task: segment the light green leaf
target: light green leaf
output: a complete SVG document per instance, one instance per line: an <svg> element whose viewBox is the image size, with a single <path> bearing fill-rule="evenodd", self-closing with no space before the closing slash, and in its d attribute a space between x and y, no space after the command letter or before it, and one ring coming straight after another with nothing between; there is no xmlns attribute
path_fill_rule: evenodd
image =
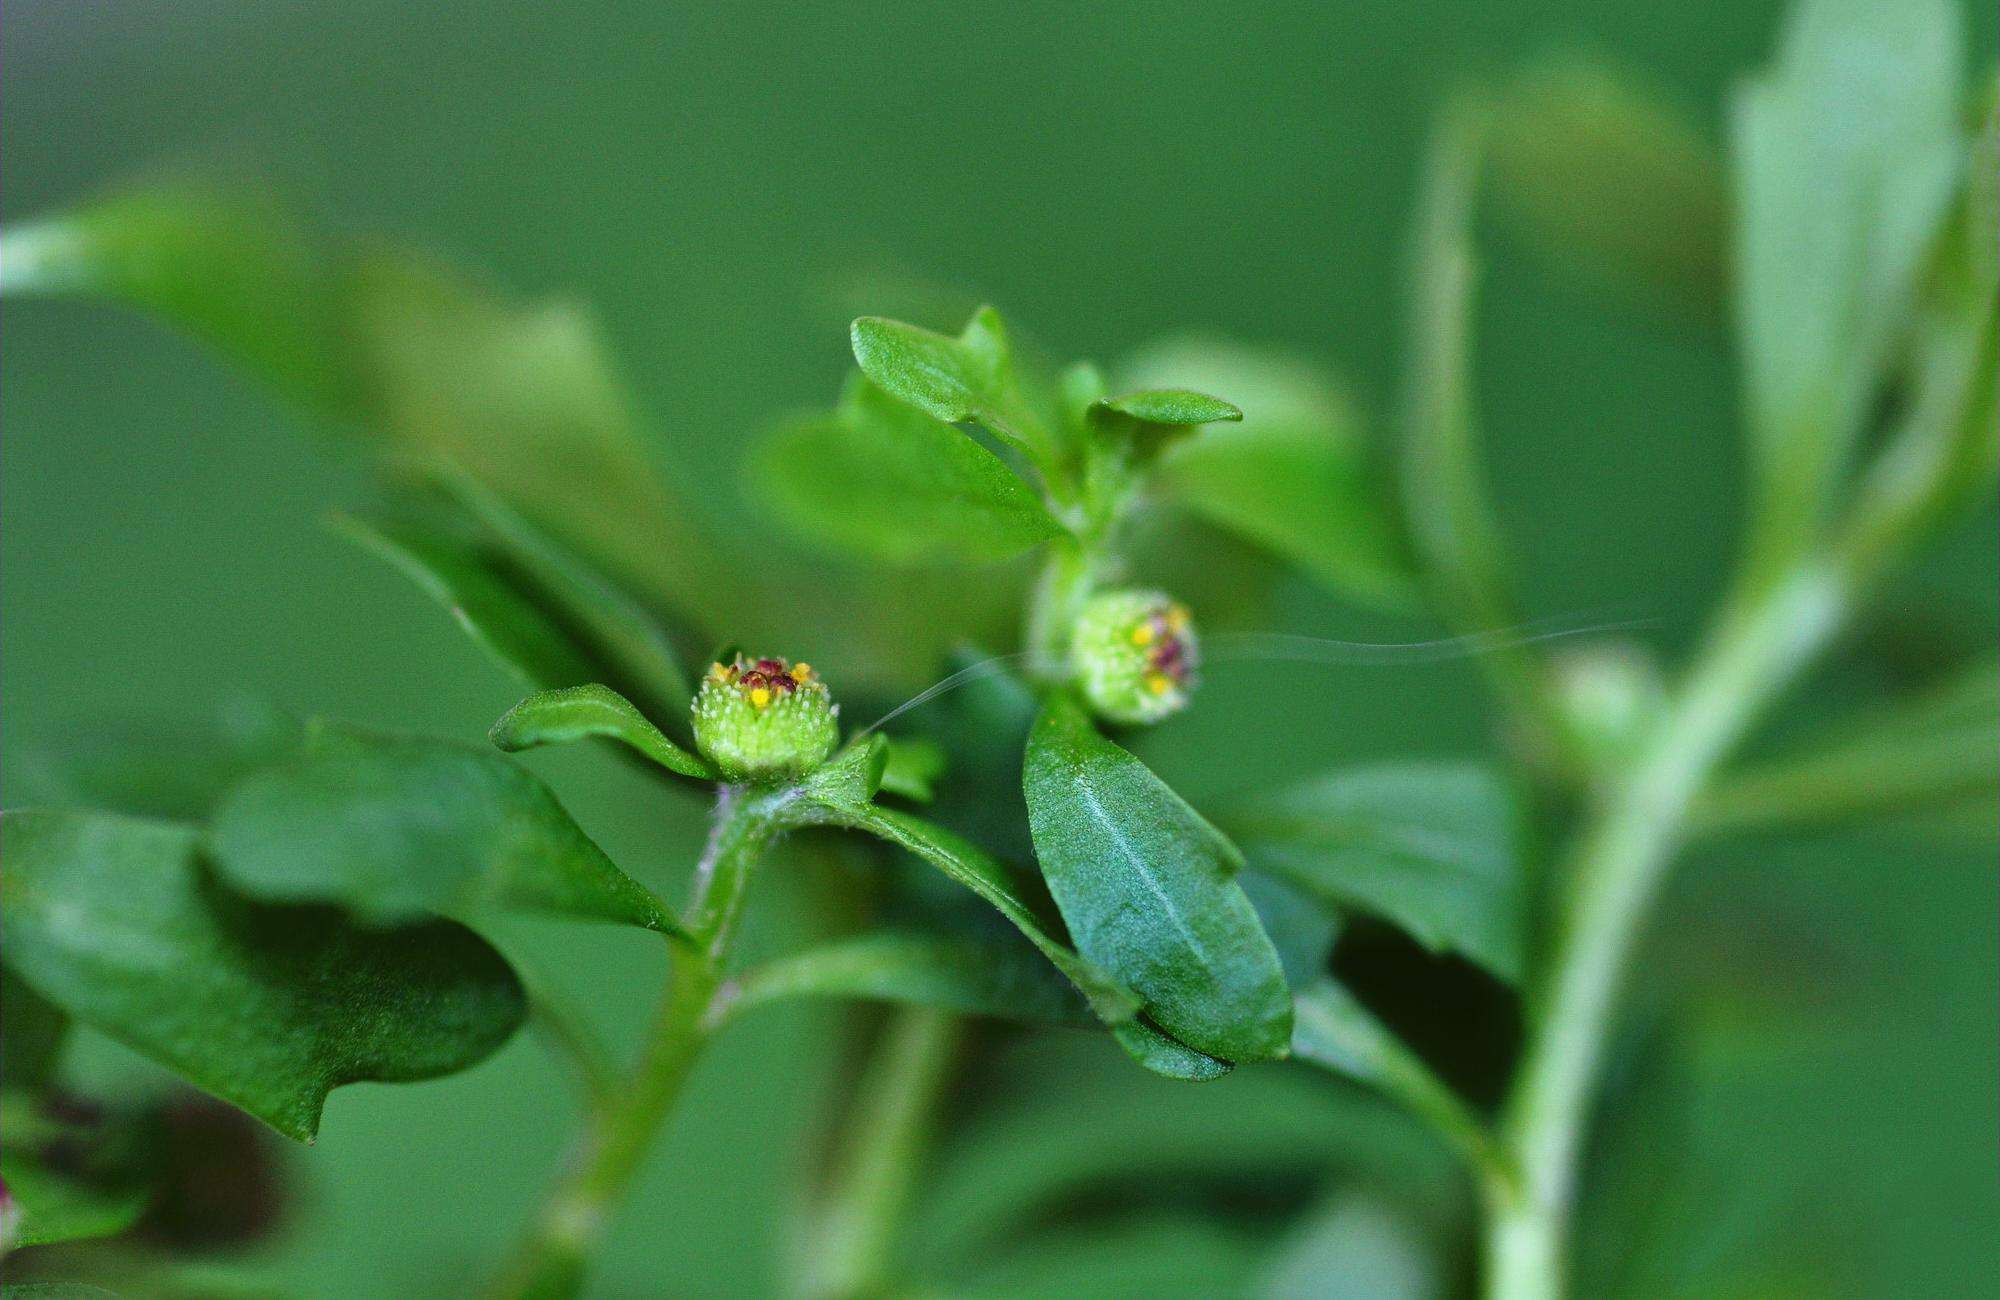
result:
<svg viewBox="0 0 2000 1300"><path fill-rule="evenodd" d="M921 737L904 738L888 737L886 759L880 782L880 790L917 802L930 802L934 797L936 784L947 768L948 758L942 746L934 741Z"/></svg>
<svg viewBox="0 0 2000 1300"><path fill-rule="evenodd" d="M1062 531L1036 492L984 445L857 377L834 415L807 417L779 430L761 449L753 469L756 482L781 516L800 531L869 557L900 563L947 558L994 560L1010 556Z"/></svg>
<svg viewBox="0 0 2000 1300"><path fill-rule="evenodd" d="M1371 460L1358 413L1336 383L1312 365L1284 354L1196 336L1182 336L1144 348L1119 368L1122 383L1156 383L1175 376L1230 393L1243 409L1241 423L1208 428L1165 449L1157 471L1165 493L1206 520L1261 547L1346 596L1373 604L1407 605L1413 597L1411 574L1388 511L1389 489Z"/></svg>
<svg viewBox="0 0 2000 1300"><path fill-rule="evenodd" d="M1100 735L1077 703L1058 695L1047 702L1030 735L1024 777L1032 836L1049 887L1083 956L1124 982L1145 999L1148 1018L1175 1038L1207 1055L1237 1063L1283 1055L1290 1041L1291 1005L1279 959L1240 886L1232 878L1241 861L1221 835L1134 757Z"/></svg>
<svg viewBox="0 0 2000 1300"><path fill-rule="evenodd" d="M510 753L556 743L565 743L588 737L603 737L620 742L666 769L697 780L716 781L720 777L705 760L673 743L627 699L605 686L595 683L538 693L518 702L492 726L488 737L497 748Z"/></svg>
<svg viewBox="0 0 2000 1300"><path fill-rule="evenodd" d="M144 1210L148 1199L145 1189L130 1178L100 1182L64 1170L39 1157L32 1143L23 1142L18 1135L10 1135L0 1151L0 1233L4 1233L4 1249L108 1237L132 1227Z"/></svg>
<svg viewBox="0 0 2000 1300"><path fill-rule="evenodd" d="M845 813L844 824L875 835L916 855L993 905L1028 938L1049 961L1083 992L1093 1011L1108 1024L1116 1025L1131 1021L1140 1007L1139 997L1056 938L1011 880L1005 866L960 836L914 816L891 809L866 807Z"/></svg>
<svg viewBox="0 0 2000 1300"><path fill-rule="evenodd" d="M1411 1214L1378 1195L1350 1188L1341 1190L1286 1235L1267 1267L1263 1283L1253 1294L1260 1300L1443 1300L1452 1294L1444 1246Z"/></svg>
<svg viewBox="0 0 2000 1300"><path fill-rule="evenodd" d="M432 913L471 915L493 905L621 923L677 935L679 929L662 901L618 869L569 817L546 786L522 768L484 747L431 739L379 734L319 722L297 754L247 779L225 798L216 813L209 841L218 871L233 886L267 902L334 902L371 921L392 921Z"/></svg>
<svg viewBox="0 0 2000 1300"><path fill-rule="evenodd" d="M2000 750L2000 659L1972 664L1916 698L1883 707L1829 729L1790 752L1718 778L1710 795L1697 807L1696 820L1707 831L1758 829L1965 807L1977 809L1990 835L1996 795L2000 795L2000 770L1993 761Z"/></svg>
<svg viewBox="0 0 2000 1300"><path fill-rule="evenodd" d="M1961 158L1961 43L1958 7L1949 0L1805 0L1792 12L1775 66L1739 91L1734 107L1737 317L1765 545L1798 545L1818 521L1855 445L1906 322L1923 259L1946 212Z"/></svg>
<svg viewBox="0 0 2000 1300"><path fill-rule="evenodd" d="M419 1081L469 1068L503 1044L526 1014L521 986L502 958L472 932L443 920L391 930L361 929L330 910L268 907L231 895L201 868L197 829L100 813L30 810L5 814L6 871L0 889L6 920L6 961L35 990L69 1014L297 1139L311 1140L328 1090L351 1081Z"/></svg>
<svg viewBox="0 0 2000 1300"><path fill-rule="evenodd" d="M1409 763L1335 771L1237 802L1220 815L1221 824L1239 841L1253 867L1293 884L1331 907L1360 910L1399 925L1432 951L1460 953L1508 981L1518 980L1523 969L1528 892L1520 850L1521 814L1508 787L1489 770L1469 764Z"/></svg>
<svg viewBox="0 0 2000 1300"><path fill-rule="evenodd" d="M1113 1027L1113 1035L1119 1046L1136 1062L1149 1071L1167 1078L1190 1082L1208 1082L1229 1073L1234 1064L1189 1047L1141 1018Z"/></svg>
<svg viewBox="0 0 2000 1300"><path fill-rule="evenodd" d="M878 932L843 939L775 960L744 975L731 1015L769 1002L796 997L852 998L940 1007L970 1014L1070 1025L1097 1024L1076 988L1045 960L1020 945L908 932Z"/></svg>
<svg viewBox="0 0 2000 1300"><path fill-rule="evenodd" d="M1720 317L1725 295L1729 198L1718 151L1700 135L1690 118L1657 89L1624 70L1571 57L1536 64L1507 83L1493 105L1489 143L1493 189L1501 211L1552 263L1576 268L1610 284L1666 298Z"/></svg>
<svg viewBox="0 0 2000 1300"><path fill-rule="evenodd" d="M1241 422L1245 413L1232 403L1187 388L1160 388L1139 391L1102 399L1092 404L1095 410L1125 416L1144 424L1179 427L1190 427L1222 422Z"/></svg>
<svg viewBox="0 0 2000 1300"><path fill-rule="evenodd" d="M897 321L865 316L853 322L851 336L854 355L864 375L890 396L946 423L976 422L1047 469L1055 452L1050 434L1024 394L1014 371L1007 334L997 311L982 306L958 337L952 338Z"/></svg>

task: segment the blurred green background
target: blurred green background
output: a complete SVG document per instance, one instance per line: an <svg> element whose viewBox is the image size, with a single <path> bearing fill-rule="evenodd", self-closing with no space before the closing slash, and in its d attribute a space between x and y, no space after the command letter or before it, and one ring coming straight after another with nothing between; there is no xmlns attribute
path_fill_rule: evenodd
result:
<svg viewBox="0 0 2000 1300"><path fill-rule="evenodd" d="M1550 49L1589 51L1653 77L1719 137L1722 94L1773 45L1777 0L1654 4L1508 0L1239 5L825 3L817 5L287 3L11 0L4 29L6 220L62 206L134 175L191 166L267 178L337 229L406 238L529 295L564 292L595 305L653 423L703 495L733 503L749 438L785 409L829 401L848 365L843 327L867 278L946 285L996 300L1055 354L1110 358L1155 334L1194 326L1297 349L1345 374L1380 428L1394 405L1406 223L1423 132L1444 91ZM0 579L10 766L81 719L194 714L248 691L357 720L474 737L517 693L413 588L317 525L362 479L334 447L296 436L297 417L181 340L111 310L10 304L0 411L7 432ZM1975 1294L1999 1271L1994 866L1990 844L1887 828L1709 854L1687 872L1639 983L1756 1042L1754 1086L1733 1093L1732 1163L1708 1173L1719 1197L1757 1186L1799 1218L1799 1238L1861 1234L1871 1271L1825 1281L1829 1294ZM1480 398L1495 481L1538 615L1642 614L1663 649L1680 644L1732 554L1740 476L1732 358L1720 331L1593 290L1495 237L1481 323ZM336 1093L318 1149L293 1154L303 1204L273 1263L306 1296L450 1294L508 1238L572 1125L564 1082L525 1037L483 1067L445 1083ZM600 1295L760 1296L772 1290L800 1148L823 1096L834 1013L778 1011L744 1023L707 1062L607 1252ZM1479 695L1464 663L1329 669L1281 704L1248 668L1218 668L1199 706L1147 752L1196 801L1278 772L1365 756L1460 753L1483 742ZM1896 590L1789 721L1995 633L1994 515L1988 509ZM652 882L677 882L698 834L698 811L660 802L590 754L535 762L621 861ZM642 936L551 926L520 933L614 1024L641 1014L659 972ZM1126 1067L1107 1042L1028 1045L985 1111L1032 1104L1038 1050L1115 1097L1174 1088ZM1279 592L1274 627L1401 640L1429 629L1362 621L1300 585ZM808 925L802 892L775 872L761 884L759 943L781 945ZM1228 1078L1184 1105L1275 1105L1253 1079ZM77 1065L103 1078L133 1074L135 1064L99 1043ZM1979 66L1994 57L1994 11L1968 11Z"/></svg>

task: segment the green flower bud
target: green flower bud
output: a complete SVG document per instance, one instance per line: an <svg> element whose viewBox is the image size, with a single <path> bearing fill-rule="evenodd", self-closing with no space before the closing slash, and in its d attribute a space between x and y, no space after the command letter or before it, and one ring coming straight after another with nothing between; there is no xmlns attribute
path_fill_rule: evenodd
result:
<svg viewBox="0 0 2000 1300"><path fill-rule="evenodd" d="M739 654L730 664L714 663L704 680L692 707L694 736L700 753L729 781L767 781L799 778L819 767L833 750L838 738L837 707L810 665L772 657L747 660Z"/></svg>
<svg viewBox="0 0 2000 1300"><path fill-rule="evenodd" d="M1199 654L1188 609L1159 591L1127 591L1104 592L1088 600L1076 618L1070 649L1071 669L1086 701L1099 716L1116 723L1141 724L1157 722L1185 707L1194 684Z"/></svg>

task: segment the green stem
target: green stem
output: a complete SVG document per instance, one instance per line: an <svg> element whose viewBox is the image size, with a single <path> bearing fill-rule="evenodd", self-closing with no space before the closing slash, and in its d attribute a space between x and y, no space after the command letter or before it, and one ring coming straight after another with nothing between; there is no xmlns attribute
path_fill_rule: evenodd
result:
<svg viewBox="0 0 2000 1300"><path fill-rule="evenodd" d="M783 827L778 814L784 797L725 787L718 796L715 826L698 868L686 916L689 939L671 941L669 983L628 1081L602 1094L588 1117L580 1143L534 1221L497 1293L520 1300L554 1300L575 1295L615 1206L629 1186L711 1034L708 1024L752 869Z"/></svg>
<svg viewBox="0 0 2000 1300"><path fill-rule="evenodd" d="M1754 589L1733 604L1695 660L1680 694L1644 748L1586 823L1569 861L1548 973L1529 1009L1531 1028L1525 1056L1504 1112L1503 1136L1520 1179L1518 1190L1489 1185L1489 1222L1486 1237L1486 1294L1496 1300L1537 1300L1562 1294L1562 1255L1574 1197L1575 1166L1626 965L1685 829L1688 814L1715 769L1774 696L1807 664L1836 628L1849 601L1846 575L1802 565L1780 582Z"/></svg>
<svg viewBox="0 0 2000 1300"><path fill-rule="evenodd" d="M811 1300L854 1300L883 1294L891 1283L896 1236L914 1196L925 1152L936 1132L938 1112L952 1068L960 1025L954 1014L930 1008L908 1008L897 1011L885 1029L848 1110L852 1127L832 1184L819 1207L799 1290Z"/></svg>

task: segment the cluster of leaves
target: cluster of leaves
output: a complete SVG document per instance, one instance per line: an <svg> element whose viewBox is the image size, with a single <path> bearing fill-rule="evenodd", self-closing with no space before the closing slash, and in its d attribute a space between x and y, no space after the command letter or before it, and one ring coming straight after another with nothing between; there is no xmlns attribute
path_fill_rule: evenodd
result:
<svg viewBox="0 0 2000 1300"><path fill-rule="evenodd" d="M863 999L1106 1032L1147 1070L1189 1081L1290 1054L1385 1091L1433 1123L1475 1163L1490 1158L1485 1125L1335 953L1345 934L1391 931L1507 990L1531 974L1534 889L1526 788L1555 769L1567 795L1589 788L1619 751L1580 742L1580 707L1551 663L1513 646L1483 661L1534 765L1522 775L1464 757L1314 773L1202 815L1094 720L1064 682L1062 633L1080 598L1119 575L1146 515L1231 535L1348 600L1397 611L1428 598L1470 632L1516 624L1502 543L1482 503L1469 390L1476 194L1484 155L1507 216L1541 240L1630 285L1665 281L1705 310L1733 303L1747 365L1757 563L1777 567L1829 539L1860 565L1992 480L1994 292L1992 115L1969 146L1949 21L1931 4L1862 9L1832 0L1806 8L1776 69L1739 101L1733 186L1704 142L1622 74L1563 64L1453 106L1423 180L1401 496L1353 401L1310 364L1213 340L1170 339L1112 366L1039 373L989 308L953 336L874 317L853 325L854 374L835 408L786 421L757 451L750 480L774 515L817 545L866 561L870 576L783 585L786 567L731 564L734 545L645 439L586 318L574 308L501 302L408 255L314 240L270 210L199 190L133 192L5 236L6 291L120 300L193 334L340 429L382 469L383 502L338 524L429 592L530 695L494 725L490 747L269 715L201 739L197 765L126 750L69 768L65 803L6 814L7 1117L51 1084L47 1069L15 1077L16 1035L42 1061L72 1019L111 1036L292 1137L309 1141L334 1086L432 1078L476 1065L524 1022L532 998L490 936L490 919L512 909L637 927L689 948L699 926L616 866L510 752L604 738L678 791L716 783L686 730L695 651L731 640L807 649L853 705L978 661L953 610L912 609L906 572L944 563L994 565L980 599L1019 603L1017 556L1043 549L1019 674L988 665L893 737L869 730L768 806L782 829L840 828L916 858L991 907L971 910L884 851L876 907L846 932L732 975L724 1019L787 997ZM1110 1088L1094 1121L1030 1142L1035 1116L971 1135L940 1174L982 1231L1147 1169L1240 1160L1240 1178L1374 1162L1376 1182L1345 1181L1302 1221L1270 1284L1381 1269L1374 1294L1432 1294L1450 1283L1430 1222L1407 1212L1450 1183L1389 1115L1355 1104L1338 1134L1296 1123L1327 1096L1245 1109L1271 1130L1206 1148L1202 1118L1124 1104ZM1710 833L1801 817L1990 799L1995 670L1981 663L1947 689L1725 783L1698 814ZM59 1174L10 1157L11 1245L119 1231L144 1195L81 1202ZM1147 1265L1241 1284L1242 1243L1167 1211L1123 1225ZM1903 393L1886 447L1856 471L1884 390ZM1074 1286L1084 1247L1048 1233L1041 1265ZM998 1270L992 1294L1031 1294L1035 1280Z"/></svg>

